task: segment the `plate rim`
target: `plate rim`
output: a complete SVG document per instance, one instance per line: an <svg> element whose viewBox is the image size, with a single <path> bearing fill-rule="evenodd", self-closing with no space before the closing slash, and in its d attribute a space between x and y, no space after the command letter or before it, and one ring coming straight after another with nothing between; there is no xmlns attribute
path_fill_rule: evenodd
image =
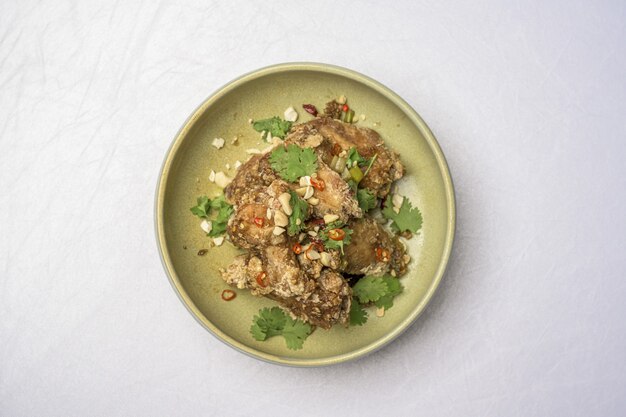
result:
<svg viewBox="0 0 626 417"><path fill-rule="evenodd" d="M454 241L456 229L456 203L453 183L448 164L439 144L429 127L414 109L401 97L383 84L359 72L336 65L314 62L287 62L271 65L250 71L224 84L208 96L188 117L176 134L166 153L158 176L155 195L154 220L154 228L158 252L170 284L185 307L200 324L221 342L251 357L275 364L299 367L316 367L333 365L361 358L382 348L397 338L412 325L425 309L436 291L447 269ZM182 286L169 255L165 238L163 212L165 191L172 162L192 124L215 102L226 94L243 84L258 78L275 73L295 71L313 71L342 76L366 85L387 98L400 108L421 132L434 154L443 179L448 209L447 218L447 229L442 256L432 282L423 298L401 322L389 332L375 341L357 349L337 355L312 359L303 359L280 356L261 351L238 341L224 333L201 313Z"/></svg>

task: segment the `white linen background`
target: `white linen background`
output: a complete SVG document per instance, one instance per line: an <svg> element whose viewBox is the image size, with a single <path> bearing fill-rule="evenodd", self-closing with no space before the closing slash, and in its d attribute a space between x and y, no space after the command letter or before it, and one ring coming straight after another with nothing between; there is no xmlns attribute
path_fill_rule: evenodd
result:
<svg viewBox="0 0 626 417"><path fill-rule="evenodd" d="M625 189L626 9L623 1L389 1L263 1L1 1L0 12L0 416L342 415L515 416L616 416L626 414ZM377 79L404 97L428 123L446 153L455 184L458 208L456 241L447 275L428 309L402 337L381 351L355 362L321 369L294 369L263 363L228 348L195 322L172 291L157 254L153 226L153 199L159 168L173 137L190 112L215 89L244 72L285 61L316 61L346 66Z"/></svg>

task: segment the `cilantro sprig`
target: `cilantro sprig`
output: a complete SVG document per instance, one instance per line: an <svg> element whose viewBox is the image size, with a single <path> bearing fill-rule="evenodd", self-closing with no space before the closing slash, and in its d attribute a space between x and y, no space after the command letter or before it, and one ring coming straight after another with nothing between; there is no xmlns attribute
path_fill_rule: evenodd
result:
<svg viewBox="0 0 626 417"><path fill-rule="evenodd" d="M304 342L311 332L311 325L300 320L295 320L288 316L287 315L287 320L283 330L282 334L285 339L287 347L293 350L298 350L302 348Z"/></svg>
<svg viewBox="0 0 626 417"><path fill-rule="evenodd" d="M370 159L361 156L355 147L351 147L347 152L346 161L346 167L350 168L356 165L361 166L365 166L369 163Z"/></svg>
<svg viewBox="0 0 626 417"><path fill-rule="evenodd" d="M210 199L206 196L202 196L197 198L197 205L190 208L191 212L195 215L201 218L208 218L211 210L211 203Z"/></svg>
<svg viewBox="0 0 626 417"><path fill-rule="evenodd" d="M384 282L387 286L387 292L382 296L375 301L375 305L379 308L383 308L388 311L393 305L393 298L402 292L403 288L398 279L388 275L382 277Z"/></svg>
<svg viewBox="0 0 626 417"><path fill-rule="evenodd" d="M339 249L343 255L344 253L344 246L350 244L353 230L347 227L343 222L339 221L335 221L326 225L323 229L319 231L318 236L322 241L326 249ZM329 232L334 229L339 229L343 231L344 235L343 240L334 240L329 237Z"/></svg>
<svg viewBox="0 0 626 417"><path fill-rule="evenodd" d="M394 211L390 195L385 201L385 206L382 211L383 216L388 219L392 220L391 229L395 232L401 232L408 231L414 233L421 229L422 223L423 221L421 212L417 207L413 208L408 198L404 197L398 212Z"/></svg>
<svg viewBox="0 0 626 417"><path fill-rule="evenodd" d="M211 230L208 234L209 237L217 237L226 232L228 221L234 210L232 206L227 203L223 195L221 195L211 200L206 196L198 197L196 206L190 208L190 210L194 215L208 220L212 212L217 211L215 218L211 220L212 226Z"/></svg>
<svg viewBox="0 0 626 417"><path fill-rule="evenodd" d="M289 224L287 230L288 236L294 236L298 234L303 229L306 218L308 214L308 203L297 195L298 194L291 190L289 192L291 196L290 203L292 207L292 213L289 217Z"/></svg>
<svg viewBox="0 0 626 417"><path fill-rule="evenodd" d="M368 315L363 307L356 298L353 297L349 314L349 319L350 325L356 325L360 326L366 323L368 319Z"/></svg>
<svg viewBox="0 0 626 417"><path fill-rule="evenodd" d="M259 341L264 341L271 337L282 335L285 339L288 349L297 350L301 349L305 340L310 334L312 330L311 325L300 320L294 320L278 307L264 308L259 311L259 314L254 316L252 325L250 331L253 337Z"/></svg>
<svg viewBox="0 0 626 417"><path fill-rule="evenodd" d="M390 309L393 305L393 301L394 297L401 293L403 288L398 279L390 275L377 276L366 276L360 279L353 287L353 293L354 297L353 302L358 301L361 305L374 304L379 308Z"/></svg>
<svg viewBox="0 0 626 417"><path fill-rule="evenodd" d="M275 170L280 177L289 182L294 182L299 178L303 176L309 176L316 172L318 167L317 162L317 156L313 150L309 148L301 148L294 144L290 144L286 147L280 146L270 154L269 158L271 167Z"/></svg>
<svg viewBox="0 0 626 417"><path fill-rule="evenodd" d="M265 132L263 139L267 138L268 133L272 135L272 137L278 137L283 139L289 131L292 125L292 122L286 121L276 116L271 118L259 120L254 122L252 126L258 132Z"/></svg>
<svg viewBox="0 0 626 417"><path fill-rule="evenodd" d="M369 276L365 276L356 283L353 288L353 293L360 303L365 304L376 301L388 293L388 288L382 277Z"/></svg>
<svg viewBox="0 0 626 417"><path fill-rule="evenodd" d="M229 218L230 218L234 211L233 206L227 203L223 195L221 195L212 201L211 204L212 209L218 210L217 216L212 222L212 229L208 236L212 237L216 237L221 235L226 232Z"/></svg>
<svg viewBox="0 0 626 417"><path fill-rule="evenodd" d="M356 195L359 206L364 213L376 207L377 203L377 199L375 195L367 189L363 188L356 191Z"/></svg>

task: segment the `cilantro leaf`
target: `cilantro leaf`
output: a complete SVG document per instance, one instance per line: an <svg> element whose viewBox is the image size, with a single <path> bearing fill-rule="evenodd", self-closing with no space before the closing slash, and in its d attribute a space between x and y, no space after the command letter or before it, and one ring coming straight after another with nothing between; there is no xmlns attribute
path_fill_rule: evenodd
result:
<svg viewBox="0 0 626 417"><path fill-rule="evenodd" d="M351 304L350 312L349 313L349 317L350 325L356 325L360 326L367 322L368 318L368 315L356 298L353 298Z"/></svg>
<svg viewBox="0 0 626 417"><path fill-rule="evenodd" d="M322 241L326 249L337 249L341 250L341 253L344 254L344 245L350 244L353 231L354 230L350 229L340 221L335 221L325 226L325 228L318 232L318 236ZM334 240L329 238L329 232L334 229L341 229L346 234L342 240Z"/></svg>
<svg viewBox="0 0 626 417"><path fill-rule="evenodd" d="M308 203L304 200L299 197L294 191L290 190L289 192L291 196L290 203L292 206L293 213L289 217L289 224L287 230L288 236L293 236L299 233L303 229L306 218L308 214Z"/></svg>
<svg viewBox="0 0 626 417"><path fill-rule="evenodd" d="M356 165L363 166L368 164L369 160L366 158L360 155L355 147L351 147L348 151L346 158L346 165L349 169L350 168L354 166L356 161Z"/></svg>
<svg viewBox="0 0 626 417"><path fill-rule="evenodd" d="M358 189L356 195L358 203L363 212L366 212L376 207L377 203L377 198L373 193L366 189Z"/></svg>
<svg viewBox="0 0 626 417"><path fill-rule="evenodd" d="M254 339L260 341L264 341L268 337L267 332L267 328L263 327L262 326L258 324L253 322L253 325L251 326L250 331ZM256 315L255 318L257 317Z"/></svg>
<svg viewBox="0 0 626 417"><path fill-rule="evenodd" d="M363 174L364 177L368 174L374 163L378 155L376 153L373 157L368 160L368 165L366 170Z"/></svg>
<svg viewBox="0 0 626 417"><path fill-rule="evenodd" d="M276 116L271 118L255 121L252 126L258 132L269 132L274 137L284 138L292 126L292 122L287 121L283 120ZM265 139L267 135L263 138Z"/></svg>
<svg viewBox="0 0 626 417"><path fill-rule="evenodd" d="M210 201L207 196L202 196L197 198L197 205L189 209L195 215L201 218L207 218L210 213Z"/></svg>
<svg viewBox="0 0 626 417"><path fill-rule="evenodd" d="M233 214L234 210L232 206L226 203L219 210L217 217L212 221L212 229L208 235L211 237L217 237L221 235L226 232L229 218Z"/></svg>
<svg viewBox="0 0 626 417"><path fill-rule="evenodd" d="M294 350L301 349L304 341L312 331L311 325L300 320L295 320L288 316L279 306L270 308L264 308L259 311L259 314L254 316L252 325L250 331L255 340L263 341L270 337L282 335L285 339L288 348Z"/></svg>
<svg viewBox="0 0 626 417"><path fill-rule="evenodd" d="M365 276L356 283L353 288L353 293L356 298L358 298L359 302L364 304L376 301L388 293L388 287L382 277Z"/></svg>
<svg viewBox="0 0 626 417"><path fill-rule="evenodd" d="M258 315L254 316L253 323L250 330L253 336L256 340L263 341L270 337L282 334L282 332L287 322L287 317L283 311L283 310L278 307L270 308L264 308L260 310Z"/></svg>
<svg viewBox="0 0 626 417"><path fill-rule="evenodd" d="M212 222L212 228L208 235L208 236L213 237L217 237L221 235L226 232L228 221L230 217L234 211L233 206L227 203L223 195L211 200L211 206L214 210L218 210L218 213L216 217Z"/></svg>
<svg viewBox="0 0 626 417"><path fill-rule="evenodd" d="M210 201L210 207L215 210L218 210L224 206L228 204L225 199L225 198L223 194L219 196Z"/></svg>
<svg viewBox="0 0 626 417"><path fill-rule="evenodd" d="M373 302L378 308L390 309L393 305L393 298L402 292L403 288L398 279L389 275L384 275L379 277L369 276L362 277L354 286L353 291L354 296L360 303L365 304Z"/></svg>
<svg viewBox="0 0 626 417"><path fill-rule="evenodd" d="M388 311L393 305L393 298L402 292L403 288L400 282L397 278L387 275L381 277L386 284L388 289L387 293L375 301L375 305L379 308L383 308Z"/></svg>
<svg viewBox="0 0 626 417"><path fill-rule="evenodd" d="M232 206L226 202L223 194L211 200L206 196L197 197L197 206L195 206L190 209L193 214L199 216L197 217L208 219L211 213L216 210L218 212L215 218L211 221L212 225L211 231L208 234L209 237L217 237L226 232L227 225L228 221L234 210Z"/></svg>
<svg viewBox="0 0 626 417"><path fill-rule="evenodd" d="M391 227L395 232L409 231L415 233L421 228L423 220L422 215L418 208L413 208L408 198L404 197L403 201L398 213L393 210L393 206L389 195L385 201L385 206L382 211L385 218L392 220Z"/></svg>
<svg viewBox="0 0 626 417"><path fill-rule="evenodd" d="M289 144L286 148L282 146L273 151L270 155L270 164L280 177L289 182L295 182L299 177L311 175L317 170L317 156L313 150L309 148L301 148L294 144Z"/></svg>
<svg viewBox="0 0 626 417"><path fill-rule="evenodd" d="M287 322L283 329L282 334L285 339L288 348L293 350L297 350L301 349L305 340L312 331L311 325L300 320L295 320L287 316Z"/></svg>

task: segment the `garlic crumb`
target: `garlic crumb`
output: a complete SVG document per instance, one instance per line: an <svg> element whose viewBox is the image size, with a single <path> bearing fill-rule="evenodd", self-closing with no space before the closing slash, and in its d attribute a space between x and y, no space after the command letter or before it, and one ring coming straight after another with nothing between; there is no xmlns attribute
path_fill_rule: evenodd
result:
<svg viewBox="0 0 626 417"><path fill-rule="evenodd" d="M223 173L225 172L220 171L215 174L215 182L220 188L224 188L228 186L232 180L233 179L228 177Z"/></svg>
<svg viewBox="0 0 626 417"><path fill-rule="evenodd" d="M224 147L225 141L223 138L214 138L211 145L218 149L220 149Z"/></svg>
<svg viewBox="0 0 626 417"><path fill-rule="evenodd" d="M273 230L273 234L277 236L282 234L286 231L285 230L283 227L275 226Z"/></svg>
<svg viewBox="0 0 626 417"><path fill-rule="evenodd" d="M212 222L208 220L204 219L201 223L200 225L203 231L208 234L209 233L211 232L212 228Z"/></svg>
<svg viewBox="0 0 626 417"><path fill-rule="evenodd" d="M284 116L285 120L291 122L295 122L298 118L298 114L296 110L291 106L284 111Z"/></svg>

